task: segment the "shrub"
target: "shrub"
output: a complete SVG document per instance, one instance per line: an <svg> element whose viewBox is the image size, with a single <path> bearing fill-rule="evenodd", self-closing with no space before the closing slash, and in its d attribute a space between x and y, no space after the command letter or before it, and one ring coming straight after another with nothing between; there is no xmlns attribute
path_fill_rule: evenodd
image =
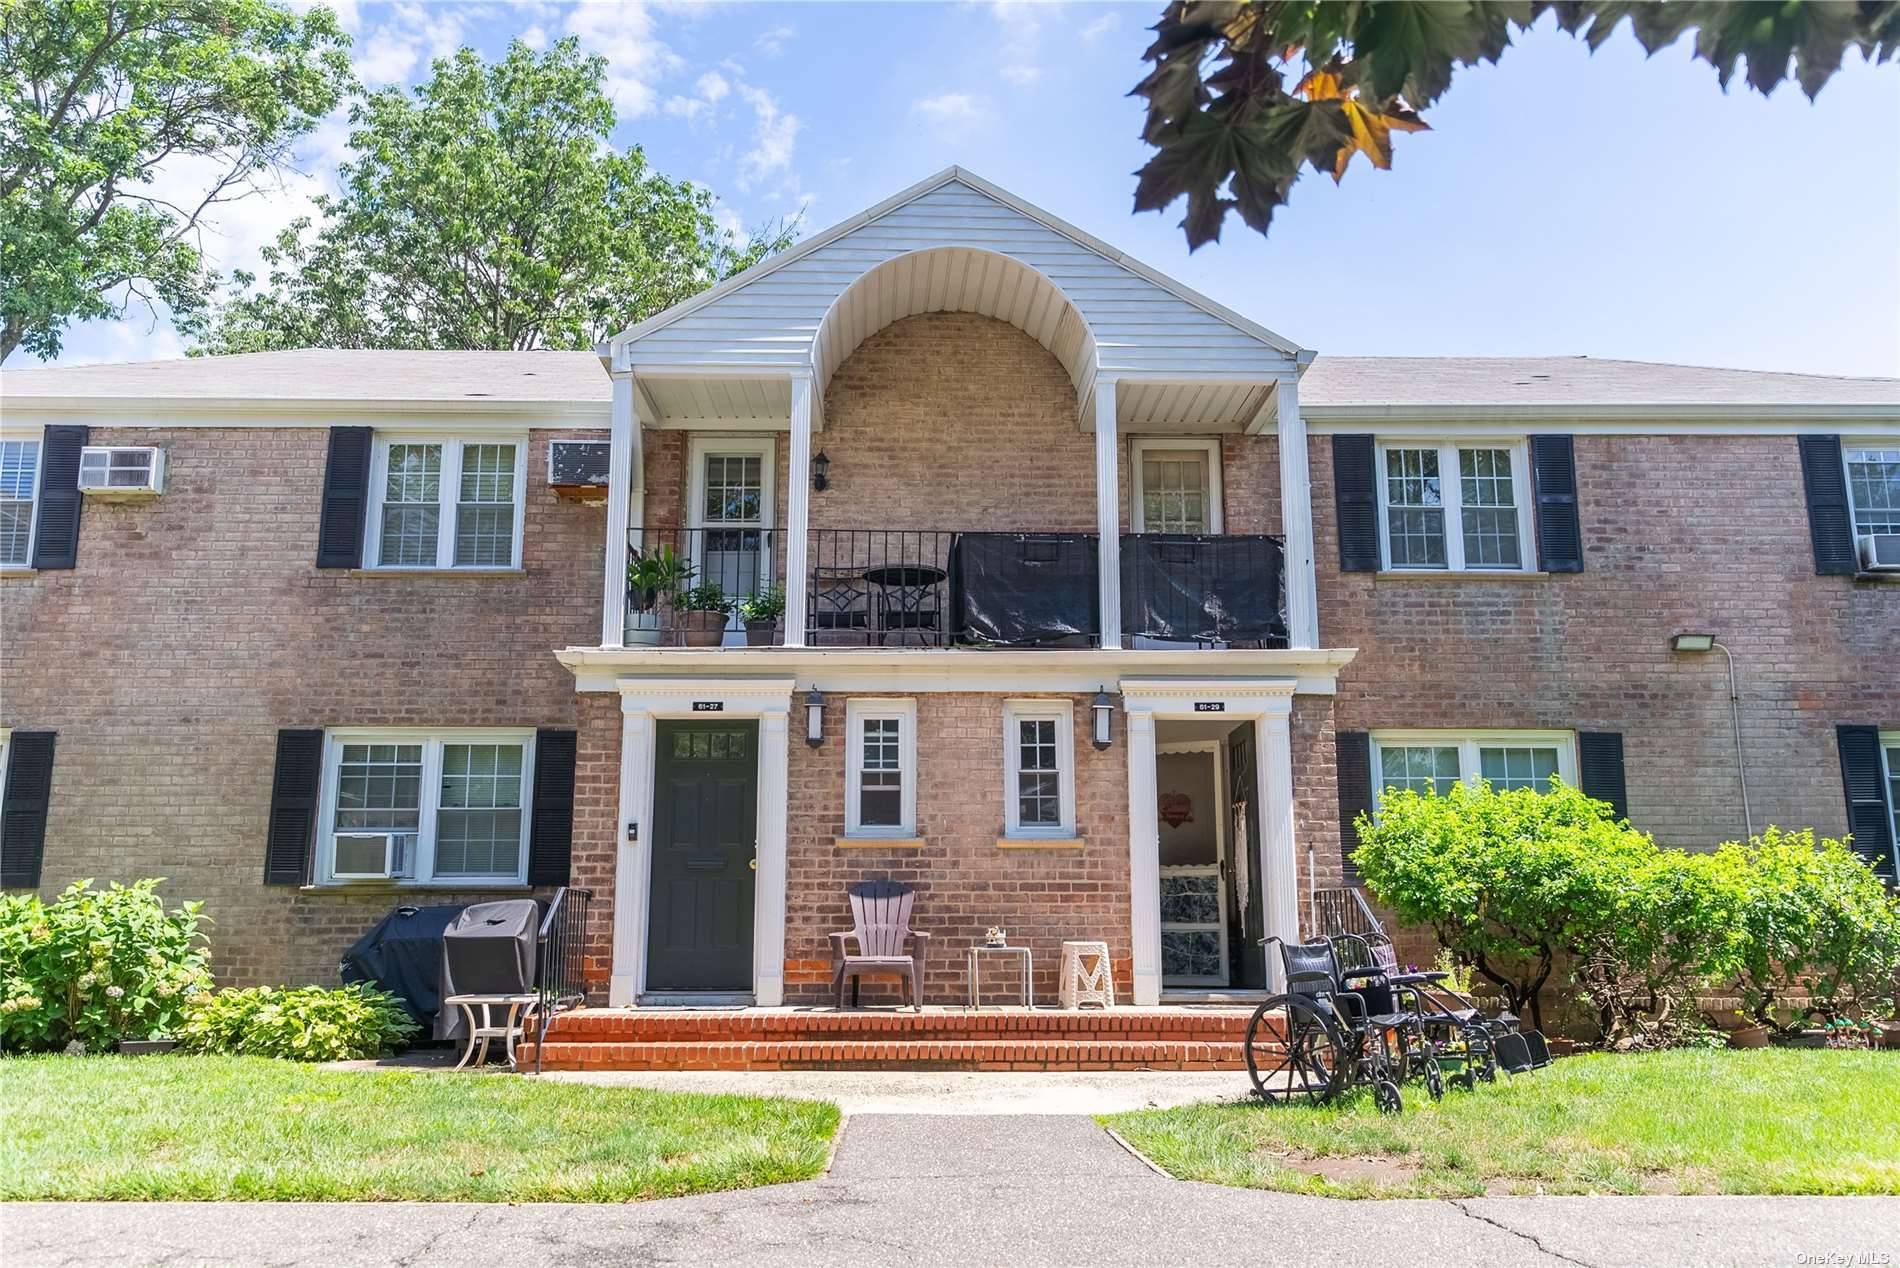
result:
<svg viewBox="0 0 1900 1268"><path fill-rule="evenodd" d="M61 1048L76 1040L92 1051L109 1050L121 1039L143 1039L171 1034L181 1021L185 999L209 986L201 904L188 901L168 911L155 892L160 880L148 879L95 892L89 879L75 882L49 905L31 894L0 898L0 1047L19 1049Z"/></svg>
<svg viewBox="0 0 1900 1268"><path fill-rule="evenodd" d="M360 1059L380 1055L405 1043L418 1030L397 997L362 983L331 990L315 987L295 989L251 988L197 994L188 1002L186 1021L176 1037L186 1051L253 1055L308 1061Z"/></svg>

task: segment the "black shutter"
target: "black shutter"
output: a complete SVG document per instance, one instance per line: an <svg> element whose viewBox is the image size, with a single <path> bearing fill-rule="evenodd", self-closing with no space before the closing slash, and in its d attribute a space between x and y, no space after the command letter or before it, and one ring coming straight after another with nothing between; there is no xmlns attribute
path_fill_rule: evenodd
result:
<svg viewBox="0 0 1900 1268"><path fill-rule="evenodd" d="M316 566L320 568L354 568L361 567L373 430L366 427L332 427L324 483Z"/></svg>
<svg viewBox="0 0 1900 1268"><path fill-rule="evenodd" d="M1617 819L1627 819L1626 782L1622 733L1615 732L1580 732L1578 736L1579 746L1579 785L1582 792L1593 798L1610 804Z"/></svg>
<svg viewBox="0 0 1900 1268"><path fill-rule="evenodd" d="M1336 777L1339 805L1339 827L1344 885L1356 888L1360 878L1351 856L1361 843L1355 824L1360 813L1370 814L1373 809L1373 797L1369 734L1363 730L1336 733Z"/></svg>
<svg viewBox="0 0 1900 1268"><path fill-rule="evenodd" d="M264 881L267 885L303 885L310 879L310 857L316 829L323 753L323 731L314 729L286 729L278 731L274 777L268 829Z"/></svg>
<svg viewBox="0 0 1900 1268"><path fill-rule="evenodd" d="M1895 861L1891 811L1888 803L1877 726L1837 726L1837 738L1853 849L1883 876L1895 877Z"/></svg>
<svg viewBox="0 0 1900 1268"><path fill-rule="evenodd" d="M1817 575L1854 575L1858 570L1858 560L1839 436L1811 435L1798 437L1805 493Z"/></svg>
<svg viewBox="0 0 1900 1268"><path fill-rule="evenodd" d="M1568 435L1529 436L1529 444L1535 499L1539 568L1548 572L1581 572L1584 567L1574 453L1573 437Z"/></svg>
<svg viewBox="0 0 1900 1268"><path fill-rule="evenodd" d="M8 742L7 768L0 824L0 888L37 888L40 883L55 745L55 732L14 731Z"/></svg>
<svg viewBox="0 0 1900 1268"><path fill-rule="evenodd" d="M1380 547L1378 529L1376 450L1373 436L1369 434L1345 434L1332 436L1333 466L1341 572L1376 572L1380 566Z"/></svg>
<svg viewBox="0 0 1900 1268"><path fill-rule="evenodd" d="M88 426L57 425L45 427L42 438L39 498L32 567L41 570L69 570L75 568L82 502L77 483L81 452L89 437Z"/></svg>
<svg viewBox="0 0 1900 1268"><path fill-rule="evenodd" d="M534 792L529 849L528 882L537 885L567 885L570 873L576 756L576 731L543 729L537 731L535 749Z"/></svg>

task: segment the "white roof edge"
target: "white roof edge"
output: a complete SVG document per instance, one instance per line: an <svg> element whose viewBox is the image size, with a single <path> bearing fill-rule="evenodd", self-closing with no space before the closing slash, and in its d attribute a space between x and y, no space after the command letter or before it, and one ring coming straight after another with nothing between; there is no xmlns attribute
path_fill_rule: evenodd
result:
<svg viewBox="0 0 1900 1268"><path fill-rule="evenodd" d="M609 357L613 348L662 328L885 215L953 181L960 181L1090 251L1127 269L1169 293L1298 361L1302 368L1317 355L1044 210L960 166L954 164L864 210L682 302L629 327L598 346L603 357Z"/></svg>
<svg viewBox="0 0 1900 1268"><path fill-rule="evenodd" d="M1900 403L1821 403L1671 403L1565 404L1560 402L1531 404L1311 405L1302 402L1301 416L1314 420L1356 421L1402 420L1433 421L1535 419L1590 419L1731 420L1739 418L1841 420L1900 418Z"/></svg>
<svg viewBox="0 0 1900 1268"><path fill-rule="evenodd" d="M9 413L30 414L106 413L131 409L143 415L247 414L477 414L513 414L567 418L609 418L609 401L551 401L535 398L515 400L492 398L477 400L415 398L368 399L319 399L247 397L216 398L103 396L18 396L11 398Z"/></svg>

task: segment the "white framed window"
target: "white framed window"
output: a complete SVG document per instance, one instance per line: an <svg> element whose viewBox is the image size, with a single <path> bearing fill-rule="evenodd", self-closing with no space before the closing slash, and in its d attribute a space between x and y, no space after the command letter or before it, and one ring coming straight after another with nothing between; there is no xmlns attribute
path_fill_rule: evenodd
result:
<svg viewBox="0 0 1900 1268"><path fill-rule="evenodd" d="M0 568L26 568L31 566L39 483L41 443L38 439L0 438Z"/></svg>
<svg viewBox="0 0 1900 1268"><path fill-rule="evenodd" d="M1130 531L1140 533L1217 534L1222 532L1222 506L1220 441L1212 439L1178 439L1153 437L1133 439L1131 458L1132 477Z"/></svg>
<svg viewBox="0 0 1900 1268"><path fill-rule="evenodd" d="M1527 448L1525 442L1452 441L1434 445L1400 442L1379 445L1380 529L1384 568L1391 570L1454 571L1525 571L1533 566L1532 495Z"/></svg>
<svg viewBox="0 0 1900 1268"><path fill-rule="evenodd" d="M1387 789L1448 794L1460 781L1471 785L1488 780L1494 789L1544 788L1553 773L1569 785L1577 783L1575 734L1556 731L1375 731L1370 738L1375 808Z"/></svg>
<svg viewBox="0 0 1900 1268"><path fill-rule="evenodd" d="M775 524L776 441L771 437L709 437L696 437L691 441L688 502L689 554L696 569L696 584L717 584L729 599L747 597L764 590L772 578L772 531Z"/></svg>
<svg viewBox="0 0 1900 1268"><path fill-rule="evenodd" d="M1075 836L1074 737L1073 704L1067 700L1025 699L1004 702L1005 787L1004 792L1006 836L1067 838Z"/></svg>
<svg viewBox="0 0 1900 1268"><path fill-rule="evenodd" d="M521 438L467 440L430 436L378 436L373 452L365 549L365 567L397 569L508 569L520 567L527 445Z"/></svg>
<svg viewBox="0 0 1900 1268"><path fill-rule="evenodd" d="M1893 821L1893 830L1891 839L1895 844L1896 857L1900 857L1900 731L1880 733L1879 739L1884 765L1888 808ZM5 768L0 765L0 773Z"/></svg>
<svg viewBox="0 0 1900 1268"><path fill-rule="evenodd" d="M1855 535L1862 536L1881 534L1900 534L1900 439L1891 443L1859 447L1843 447L1843 454Z"/></svg>
<svg viewBox="0 0 1900 1268"><path fill-rule="evenodd" d="M327 732L319 838L318 879L325 884L365 879L475 887L526 884L534 754L533 730L412 730L368 729Z"/></svg>
<svg viewBox="0 0 1900 1268"><path fill-rule="evenodd" d="M846 831L849 836L906 838L916 836L916 799L915 700L846 699L847 742L847 786Z"/></svg>

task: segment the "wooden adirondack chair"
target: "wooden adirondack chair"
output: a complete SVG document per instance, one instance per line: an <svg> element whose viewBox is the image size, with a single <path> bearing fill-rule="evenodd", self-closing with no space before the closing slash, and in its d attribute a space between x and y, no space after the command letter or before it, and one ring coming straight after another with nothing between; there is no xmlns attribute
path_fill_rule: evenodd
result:
<svg viewBox="0 0 1900 1268"><path fill-rule="evenodd" d="M857 1007L859 980L862 974L892 974L910 979L914 1009L921 1012L924 953L930 934L909 928L914 894L909 886L888 880L859 882L848 890L855 926L852 930L831 933L836 1002L839 1009L845 1008L845 981L852 980L851 1007ZM916 954L906 954L906 939L913 941ZM847 950L847 943L855 943L856 953Z"/></svg>

